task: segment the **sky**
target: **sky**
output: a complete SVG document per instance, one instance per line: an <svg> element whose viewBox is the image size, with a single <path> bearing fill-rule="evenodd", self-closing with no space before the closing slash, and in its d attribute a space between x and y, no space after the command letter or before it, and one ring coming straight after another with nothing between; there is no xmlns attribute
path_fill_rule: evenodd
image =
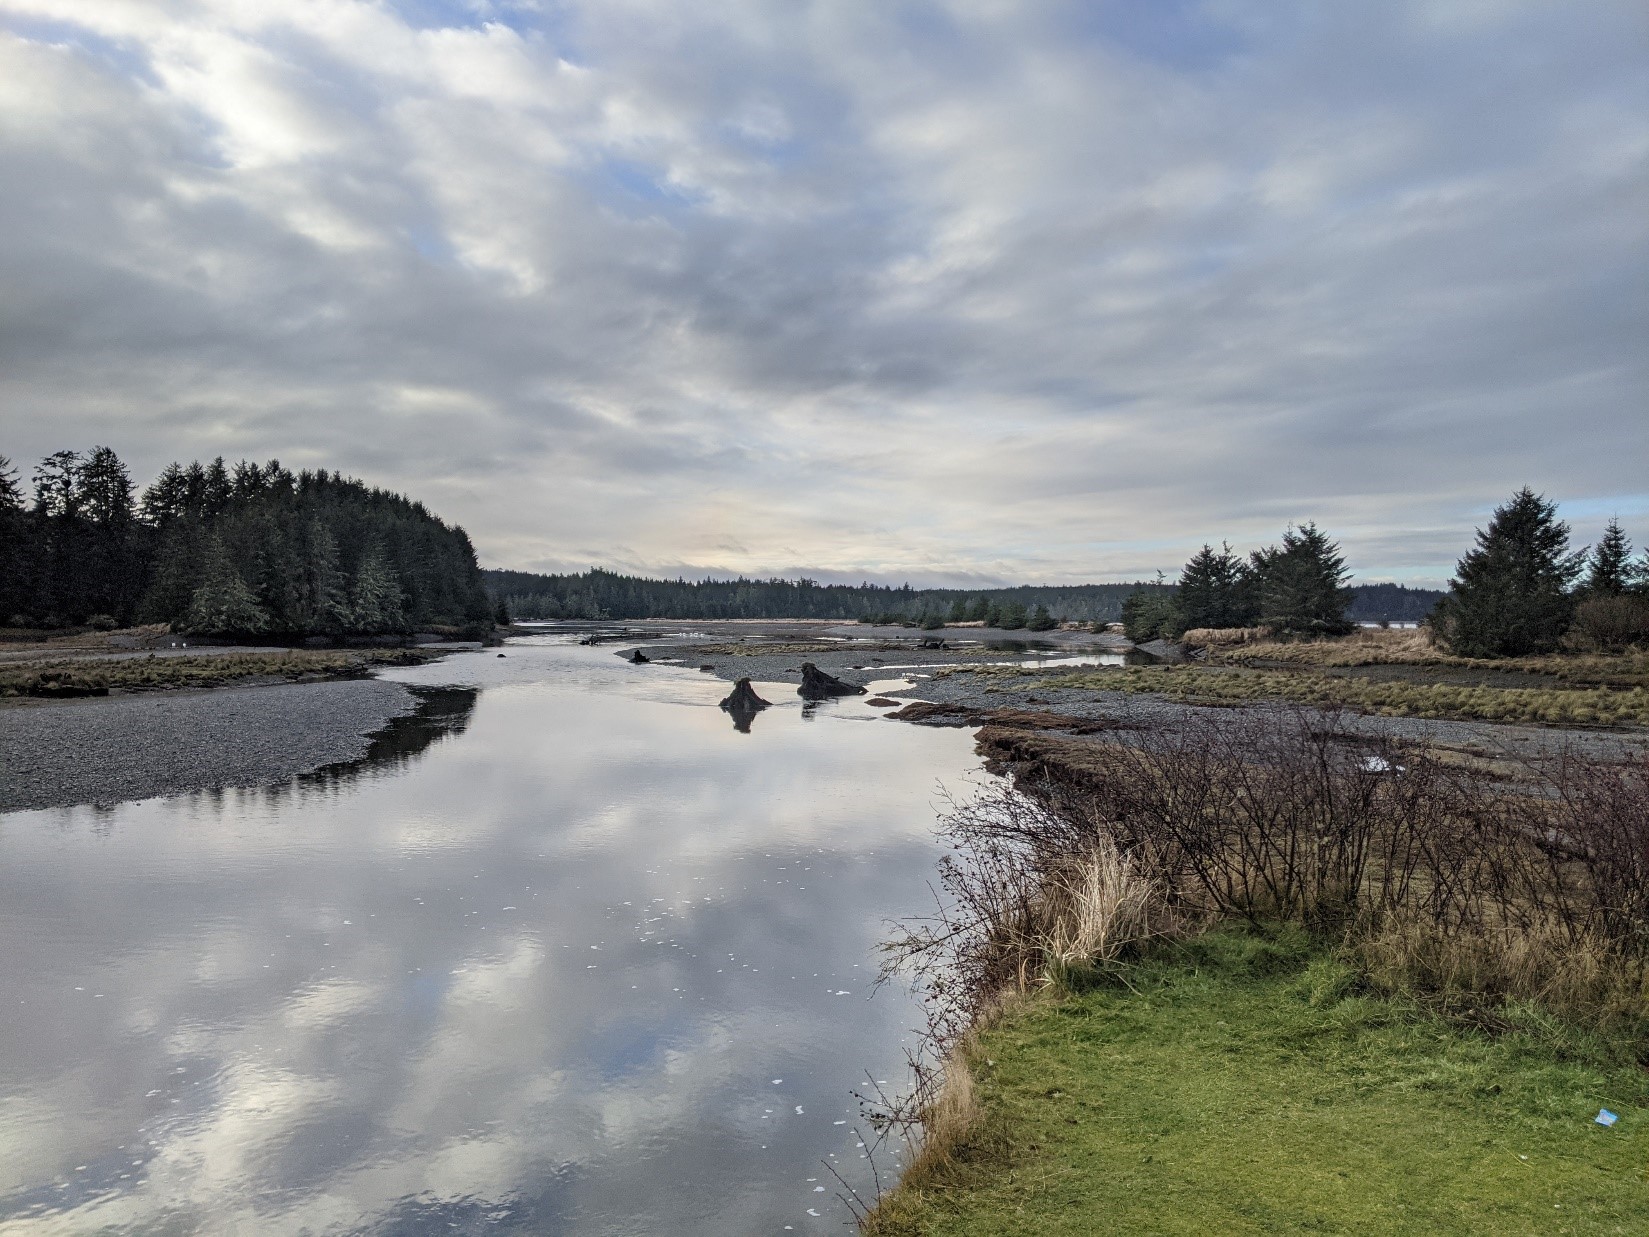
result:
<svg viewBox="0 0 1649 1237"><path fill-rule="evenodd" d="M1649 10L1637 0L1324 3L1319 0L817 0L399 0L0 0L0 450L25 472L49 451L111 445L144 483L170 460L226 456L336 469L410 494L469 531L484 565L950 584L1134 579L1176 569L1204 541L1252 549L1311 519L1338 540L1359 579L1441 582L1494 507L1525 483L1556 501L1584 544L1615 514L1641 547L1649 538Z"/></svg>

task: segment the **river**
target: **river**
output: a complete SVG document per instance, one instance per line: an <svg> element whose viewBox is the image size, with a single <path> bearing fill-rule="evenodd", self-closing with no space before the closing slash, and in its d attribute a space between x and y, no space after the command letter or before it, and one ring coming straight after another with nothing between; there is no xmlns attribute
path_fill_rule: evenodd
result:
<svg viewBox="0 0 1649 1237"><path fill-rule="evenodd" d="M900 985L872 992L887 921L932 907L939 786L966 793L978 770L969 732L891 724L857 698L804 709L789 686L762 690L775 703L742 734L715 705L728 686L686 668L627 665L613 651L550 634L387 674L426 692L420 716L392 727L365 761L269 788L0 816L0 1233L688 1233L839 1232L848 1215L824 1161L869 1196L858 1091L901 1088L921 1009ZM877 1158L885 1182L900 1159L886 1149Z"/></svg>

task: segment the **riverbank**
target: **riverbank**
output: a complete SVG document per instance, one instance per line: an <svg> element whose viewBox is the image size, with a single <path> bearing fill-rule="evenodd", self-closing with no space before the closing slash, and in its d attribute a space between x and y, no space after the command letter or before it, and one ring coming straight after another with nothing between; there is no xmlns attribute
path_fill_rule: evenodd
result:
<svg viewBox="0 0 1649 1237"><path fill-rule="evenodd" d="M405 687L371 677L381 667L423 664L467 645L321 650L236 648L131 650L94 644L66 651L12 650L0 673L0 812L112 803L208 790L265 785L362 758L371 750L372 737L417 708L419 699Z"/></svg>
<svg viewBox="0 0 1649 1237"><path fill-rule="evenodd" d="M111 698L21 702L0 710L0 812L112 803L207 790L267 785L366 755L373 734L417 708L417 696L402 685L371 677L198 691L141 693Z"/></svg>
<svg viewBox="0 0 1649 1237"><path fill-rule="evenodd" d="M758 684L799 684L802 661L888 699L933 705L889 713L895 720L931 725L1003 725L1073 734L1120 729L1171 733L1201 717L1236 718L1298 705L1333 713L1336 726L1351 736L1393 738L1452 760L1512 765L1574 751L1610 760L1649 748L1649 664L1641 654L1531 658L1510 669L1448 657L1419 644L1415 631L1367 631L1341 641L1260 647L1248 666L1244 649L1214 654L1210 660L1159 664L1120 636L1073 631L1030 633L968 628L929 632L820 623L702 623L691 626L651 622L614 625L612 650L626 658L637 648L653 662L693 668L730 682L747 676Z"/></svg>
<svg viewBox="0 0 1649 1237"><path fill-rule="evenodd" d="M1649 1150L1647 1077L1623 1045L1563 1027L1530 1011L1514 1011L1490 1033L1440 1018L1411 1003L1371 995L1354 972L1297 933L1275 938L1231 930L1158 950L1128 966L1126 980L1018 1002L978 1036L965 1057L976 1105L973 1129L938 1161L919 1166L883 1202L865 1231L876 1234L1388 1232L1467 1233L1642 1232L1649 1228L1649 1189L1641 1167ZM1607 1130L1591 1120L1605 1106L1620 1118Z"/></svg>

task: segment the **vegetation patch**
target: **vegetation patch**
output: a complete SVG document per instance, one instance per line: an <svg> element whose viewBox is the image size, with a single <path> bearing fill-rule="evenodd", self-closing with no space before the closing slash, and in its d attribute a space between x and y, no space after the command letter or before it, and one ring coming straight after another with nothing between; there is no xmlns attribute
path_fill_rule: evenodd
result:
<svg viewBox="0 0 1649 1237"><path fill-rule="evenodd" d="M1223 931L1155 950L1128 968L1127 980L1018 1003L980 1033L967 1051L975 1119L971 1130L882 1201L865 1230L877 1234L1388 1232L1641 1232L1648 1229L1649 1077L1610 1043L1516 1010L1493 1036L1359 990L1356 974L1300 937ZM1620 1115L1612 1130L1591 1120L1604 1106Z"/></svg>
<svg viewBox="0 0 1649 1237"><path fill-rule="evenodd" d="M1067 688L1157 695L1181 702L1226 705L1275 700L1333 707L1348 707L1377 715L1563 725L1649 725L1649 690L1641 686L1619 689L1600 687L1507 688L1406 682L1380 682L1303 672L1246 670L1177 666L1084 669L1053 677L1034 678L1026 685L1030 688Z"/></svg>
<svg viewBox="0 0 1649 1237"><path fill-rule="evenodd" d="M64 660L0 666L0 697L100 695L112 690L135 691L214 687L252 680L293 681L318 677L343 677L363 673L376 666L422 664L439 654L408 648L351 650L297 650L274 653L238 653L203 656L154 656L116 660Z"/></svg>

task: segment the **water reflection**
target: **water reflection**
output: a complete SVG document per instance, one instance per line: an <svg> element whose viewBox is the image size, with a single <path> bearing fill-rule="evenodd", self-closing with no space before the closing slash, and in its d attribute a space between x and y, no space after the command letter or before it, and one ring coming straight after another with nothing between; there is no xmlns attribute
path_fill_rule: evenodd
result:
<svg viewBox="0 0 1649 1237"><path fill-rule="evenodd" d="M854 723L878 715L857 700L839 702L804 727L800 703L779 697L750 734L732 734L716 705L726 687L688 670L626 668L605 650L544 642L395 673L405 682L442 688L357 771L315 779L322 793L248 791L0 817L0 981L11 1015L0 1021L0 1230L207 1232L750 1232L840 1225L819 1160L826 1157L862 1189L867 1174L851 1132L866 1071L900 1085L904 1041L920 1015L899 991L866 1000L886 919L924 906L936 853L929 834L935 781L957 785L975 764L965 733Z"/></svg>

